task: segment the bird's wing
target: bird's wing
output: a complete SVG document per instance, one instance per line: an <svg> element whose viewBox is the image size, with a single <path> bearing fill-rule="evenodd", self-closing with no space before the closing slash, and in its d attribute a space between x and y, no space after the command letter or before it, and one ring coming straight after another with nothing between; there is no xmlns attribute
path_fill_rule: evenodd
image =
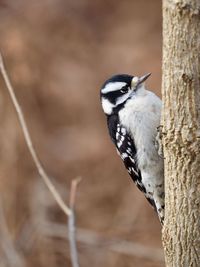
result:
<svg viewBox="0 0 200 267"><path fill-rule="evenodd" d="M115 144L119 155L123 161L126 168L131 177L136 184L138 186L139 186L141 179L141 174L139 169L138 169L136 157L136 148L133 140L129 134L128 133L125 127L124 127L118 123L116 129L116 136L115 138L116 142ZM143 191L143 186L141 183L141 186L140 190Z"/></svg>
<svg viewBox="0 0 200 267"><path fill-rule="evenodd" d="M137 165L137 160L136 149L133 138L130 135L125 127L121 125L119 121L118 116L114 115L113 116L110 120L108 117L108 126L110 135L112 140L116 147L117 151L123 162L129 174L136 185L139 189L141 191L145 194L145 196L151 205L155 208L155 203L153 197L147 193L146 189L142 182L141 172L140 171Z"/></svg>
<svg viewBox="0 0 200 267"><path fill-rule="evenodd" d="M117 115L111 115L113 116L108 118L108 127L111 138L117 149L117 151L122 160L123 160L124 164L128 171L131 177L141 191L145 192L146 191L141 181L141 174L137 166L136 155L136 149L133 138L131 138L131 137L125 127L124 127L120 124L119 119Z"/></svg>

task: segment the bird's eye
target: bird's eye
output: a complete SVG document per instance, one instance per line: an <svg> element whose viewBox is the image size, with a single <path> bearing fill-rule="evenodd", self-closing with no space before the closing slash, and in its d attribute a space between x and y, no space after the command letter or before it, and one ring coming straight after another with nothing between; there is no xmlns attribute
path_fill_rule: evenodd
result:
<svg viewBox="0 0 200 267"><path fill-rule="evenodd" d="M130 89L126 86L125 86L121 88L120 92L123 93L127 93L129 90Z"/></svg>

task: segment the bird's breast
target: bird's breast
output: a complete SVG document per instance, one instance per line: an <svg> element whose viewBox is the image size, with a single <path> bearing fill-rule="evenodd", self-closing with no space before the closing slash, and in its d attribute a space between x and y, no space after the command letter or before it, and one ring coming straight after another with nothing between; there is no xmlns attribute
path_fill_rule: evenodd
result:
<svg viewBox="0 0 200 267"><path fill-rule="evenodd" d="M138 167L142 168L150 163L148 162L156 161L158 158L158 154L155 148L155 140L157 133L157 128L160 124L161 106L161 100L157 96L153 95L148 96L144 97L136 97L130 100L126 104L124 108L119 113L119 118L120 122L127 130L133 139L137 149L137 153Z"/></svg>

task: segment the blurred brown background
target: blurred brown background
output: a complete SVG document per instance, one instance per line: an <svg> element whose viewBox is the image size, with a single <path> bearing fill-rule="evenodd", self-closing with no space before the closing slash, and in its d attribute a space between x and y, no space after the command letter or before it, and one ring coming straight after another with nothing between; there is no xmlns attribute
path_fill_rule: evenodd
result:
<svg viewBox="0 0 200 267"><path fill-rule="evenodd" d="M40 1L28 0L0 0L0 46L11 79L28 124L35 147L44 166L67 203L69 195L70 181L80 175L83 179L79 187L76 203L77 228L84 230L86 242L79 240L78 245L80 263L81 267L119 266L124 267L134 266L155 267L165 266L161 257L161 228L156 215L142 195L135 187L128 175L109 138L104 115L99 102L99 89L106 78L117 73L132 73L138 76L152 71L152 75L146 84L160 96L161 64L161 0L127 0L123 1L109 0L46 0ZM54 201L38 175L28 151L14 110L2 79L0 78L0 190L0 266L31 266L50 266L71 266L67 236L66 219ZM124 245L120 240L129 241L133 244L139 244L138 252L133 248L131 253L125 243L123 253L111 250L113 244ZM91 244L91 233L98 236ZM144 255L143 247L150 255ZM152 250L158 249L158 255Z"/></svg>

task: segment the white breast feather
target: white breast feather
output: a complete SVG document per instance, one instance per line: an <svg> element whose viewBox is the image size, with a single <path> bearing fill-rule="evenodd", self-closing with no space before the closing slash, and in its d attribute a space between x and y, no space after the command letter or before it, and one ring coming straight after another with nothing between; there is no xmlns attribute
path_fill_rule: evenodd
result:
<svg viewBox="0 0 200 267"><path fill-rule="evenodd" d="M128 130L130 134L133 138L137 151L137 161L138 167L141 172L143 184L147 187L149 183L153 187L161 180L160 182L163 182L163 160L159 156L156 150L155 145L155 140L157 133L157 128L160 124L160 118L162 102L155 94L143 88L141 88L131 99L127 101L124 108L119 113L120 123Z"/></svg>

